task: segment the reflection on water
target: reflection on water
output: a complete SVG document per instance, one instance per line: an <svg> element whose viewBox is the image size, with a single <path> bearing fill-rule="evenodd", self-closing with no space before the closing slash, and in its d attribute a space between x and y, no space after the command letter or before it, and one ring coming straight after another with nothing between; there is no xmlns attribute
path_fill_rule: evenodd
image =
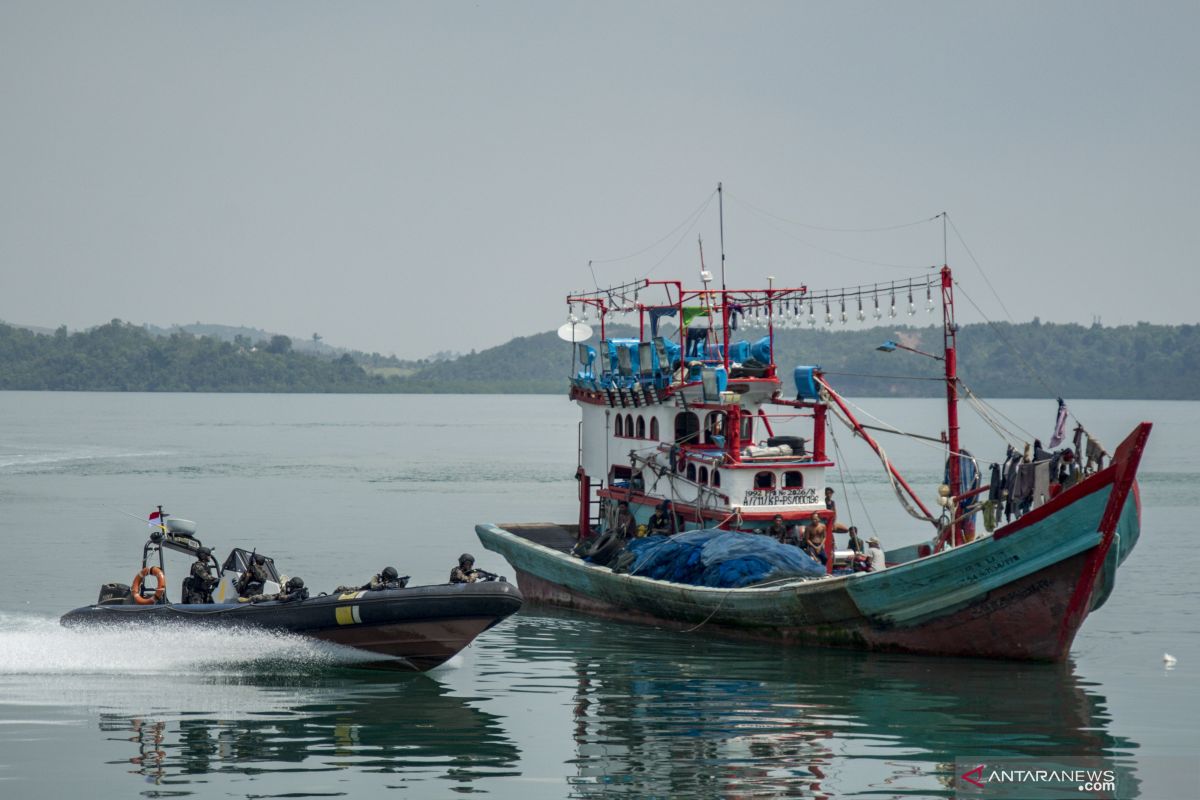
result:
<svg viewBox="0 0 1200 800"><path fill-rule="evenodd" d="M395 676L327 669L323 674L244 677L236 681L239 691L252 686L266 696L274 694L291 699L284 708L254 708L239 718L221 719L198 711L149 717L101 711L98 725L110 741L129 742L127 758L111 762L162 785L183 785L211 774L232 773L250 774L287 773L290 778L285 785L288 796L316 796L330 792L299 788L294 780L297 774L341 771L396 774L395 785L416 780L447 779L459 785L491 777L517 774L519 750L504 733L498 717L473 706L470 701L454 697L444 685L421 675L398 680ZM215 693L223 691L220 680L207 687Z"/></svg>
<svg viewBox="0 0 1200 800"><path fill-rule="evenodd" d="M573 797L607 795L618 789L631 795L814 796L950 794L955 755L1011 756L1102 755L1122 776L1124 796L1136 796L1136 783L1126 763L1135 744L1109 735L1103 698L1073 675L1070 667L919 658L822 650L792 650L702 638L563 615L519 616L485 644L512 654L489 679L497 685L535 681L539 664L570 663L573 674Z"/></svg>
<svg viewBox="0 0 1200 800"><path fill-rule="evenodd" d="M247 796L359 796L373 790L408 786L416 797L483 790L503 797L690 796L950 796L954 756L1099 756L1120 775L1123 797L1138 795L1129 760L1137 744L1112 735L1103 697L1066 667L907 657L824 650L790 650L542 612L518 615L481 637L458 667L416 677L355 670L352 657L297 637L201 632L67 631L46 620L6 616L0 624L0 748L9 753L8 770L51 770L59 749L66 746L85 775L102 771L107 782L142 784L146 796L195 793L216 785L225 793ZM53 724L58 748L30 748L44 763L20 764L19 747L44 735ZM557 744L552 765L540 743L539 736Z"/></svg>

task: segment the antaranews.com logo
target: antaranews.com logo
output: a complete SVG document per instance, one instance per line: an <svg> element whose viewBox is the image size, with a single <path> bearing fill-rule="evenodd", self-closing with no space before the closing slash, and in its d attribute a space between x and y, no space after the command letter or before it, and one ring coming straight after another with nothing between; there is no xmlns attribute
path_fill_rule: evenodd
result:
<svg viewBox="0 0 1200 800"><path fill-rule="evenodd" d="M1087 762L1091 759L1054 759L1054 763L1039 762L1029 759L992 759L978 762L966 769L963 760L956 760L956 789L962 797L971 796L1002 798L1078 797L1098 798L1118 798L1118 775L1115 768L1100 766L1094 763L1063 763L1069 761Z"/></svg>

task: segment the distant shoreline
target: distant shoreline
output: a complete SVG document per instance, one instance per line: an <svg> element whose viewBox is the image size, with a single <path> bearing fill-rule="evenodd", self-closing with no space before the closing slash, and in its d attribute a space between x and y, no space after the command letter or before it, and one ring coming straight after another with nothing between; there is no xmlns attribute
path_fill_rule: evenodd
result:
<svg viewBox="0 0 1200 800"><path fill-rule="evenodd" d="M566 395L569 375L576 369L572 348L551 332L516 338L499 346L449 359L408 362L396 368L377 354L298 352L285 335L254 343L244 336L229 340L186 333L157 336L139 326L116 321L85 332L40 334L0 323L0 391L57 391L238 394L525 394ZM1035 398L1200 400L1200 325L1139 325L1114 328L1034 322L966 325L958 333L961 387L987 398ZM791 371L794 365L819 365L842 394L853 397L942 397L945 387L936 362L906 353L881 353L876 348L884 339L902 340L909 346L935 353L940 348L941 328L897 326L864 330L781 330L775 336L775 356L785 396L792 394Z"/></svg>

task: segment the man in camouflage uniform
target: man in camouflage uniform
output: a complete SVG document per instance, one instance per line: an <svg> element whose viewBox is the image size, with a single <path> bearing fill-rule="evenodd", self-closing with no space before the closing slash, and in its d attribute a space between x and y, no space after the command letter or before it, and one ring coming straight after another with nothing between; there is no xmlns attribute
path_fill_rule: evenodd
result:
<svg viewBox="0 0 1200 800"><path fill-rule="evenodd" d="M218 579L212 575L209 566L209 560L212 554L210 548L200 547L197 553L197 560L191 565L189 578L184 581L184 588L182 602L186 604L204 604L213 603L212 591L218 583Z"/></svg>
<svg viewBox="0 0 1200 800"><path fill-rule="evenodd" d="M255 554L246 568L236 581L235 588L238 592L240 597L247 597L260 595L264 585L268 581L272 580L269 572L266 567L266 560L264 556Z"/></svg>
<svg viewBox="0 0 1200 800"><path fill-rule="evenodd" d="M458 566L452 569L450 576L450 583L475 583L479 576L474 567L475 558L469 553L463 553L459 559Z"/></svg>
<svg viewBox="0 0 1200 800"><path fill-rule="evenodd" d="M339 586L335 589L335 593L345 593L361 591L379 591L399 589L405 588L410 576L399 576L395 567L387 566L380 573L375 575L369 582L361 586Z"/></svg>
<svg viewBox="0 0 1200 800"><path fill-rule="evenodd" d="M256 603L266 601L274 601L287 602L309 599L309 593L301 577L291 577L281 591L276 594L270 595L259 593L240 599L240 602Z"/></svg>

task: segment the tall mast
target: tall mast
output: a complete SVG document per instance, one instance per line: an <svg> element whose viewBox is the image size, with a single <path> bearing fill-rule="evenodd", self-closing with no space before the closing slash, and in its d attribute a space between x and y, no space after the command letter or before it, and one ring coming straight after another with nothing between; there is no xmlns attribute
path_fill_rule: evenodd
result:
<svg viewBox="0 0 1200 800"><path fill-rule="evenodd" d="M953 500L951 508L951 525L949 540L955 546L962 544L961 524L958 520L958 497L961 490L961 469L959 439L959 426L957 406L956 343L957 326L955 322L952 273L945 263L940 271L944 327L944 357L947 409L947 442L949 453L949 466L948 470L950 495Z"/></svg>
<svg viewBox="0 0 1200 800"><path fill-rule="evenodd" d="M717 189L719 204L719 223L720 239L722 291L726 291L725 270L725 254L724 239L723 216L723 196L722 185L719 181Z"/></svg>
<svg viewBox="0 0 1200 800"><path fill-rule="evenodd" d="M724 235L723 218L723 193L721 181L717 188L719 204L719 220L721 275L722 282L721 287L721 305L722 339L724 355L723 360L727 373L730 367L729 349L730 343L730 315L728 299L726 292Z"/></svg>

